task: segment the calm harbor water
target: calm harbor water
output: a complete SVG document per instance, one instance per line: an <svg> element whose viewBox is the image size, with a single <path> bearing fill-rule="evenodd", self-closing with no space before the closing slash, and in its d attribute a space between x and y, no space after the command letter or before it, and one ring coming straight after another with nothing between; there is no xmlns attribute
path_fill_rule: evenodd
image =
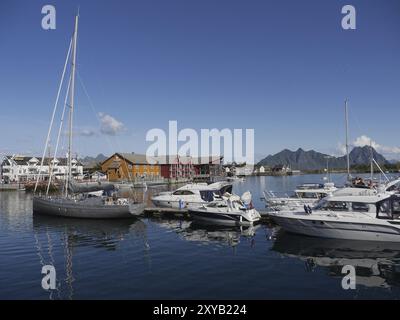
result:
<svg viewBox="0 0 400 320"><path fill-rule="evenodd" d="M32 194L21 192L2 192L0 196L0 299L214 299L253 299L296 298L340 299L375 298L400 299L400 245L310 238L285 233L272 224L264 223L251 228L212 228L194 224L187 220L157 218L115 221L94 221L32 217ZM265 205L260 200L262 190L288 191L303 182L323 182L321 175L303 175L290 177L248 177L245 182L235 182L234 192L239 194L248 190L252 191L255 205L261 209ZM57 289L50 293L41 288L41 267L48 264L54 265L57 273ZM356 266L357 286L355 290L343 290L341 286L342 277L341 268L348 264ZM345 175L332 175L332 180L339 184L344 184ZM149 194L158 190L149 190Z"/></svg>

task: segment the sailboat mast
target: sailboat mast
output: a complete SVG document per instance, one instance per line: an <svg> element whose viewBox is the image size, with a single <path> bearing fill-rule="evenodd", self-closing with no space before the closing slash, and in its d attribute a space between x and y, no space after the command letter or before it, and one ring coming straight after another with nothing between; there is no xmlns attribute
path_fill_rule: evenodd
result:
<svg viewBox="0 0 400 320"><path fill-rule="evenodd" d="M345 115L346 133L346 148L347 166L347 175L349 181L350 179L350 167L349 148L348 138L349 136L348 119L348 99L345 99Z"/></svg>
<svg viewBox="0 0 400 320"><path fill-rule="evenodd" d="M370 140L370 164L371 182L373 179L374 170L373 163L373 153L372 144L372 140Z"/></svg>
<svg viewBox="0 0 400 320"><path fill-rule="evenodd" d="M75 87L75 81L76 59L77 38L78 26L78 21L79 15L76 15L75 20L75 26L73 44L72 63L71 86L70 104L69 121L69 132L68 155L68 180L70 180L72 176L72 152L73 118L74 105ZM68 186L66 189L66 195L68 195Z"/></svg>

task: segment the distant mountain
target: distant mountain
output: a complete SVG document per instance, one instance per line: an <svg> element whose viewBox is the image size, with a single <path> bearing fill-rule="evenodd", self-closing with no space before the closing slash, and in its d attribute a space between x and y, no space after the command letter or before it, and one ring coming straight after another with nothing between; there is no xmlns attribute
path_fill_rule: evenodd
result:
<svg viewBox="0 0 400 320"><path fill-rule="evenodd" d="M305 170L321 170L326 168L328 155L313 150L307 151L300 148L296 151L293 151L286 149L274 155L269 155L258 163L258 165L263 165L273 167L279 165L289 165L292 169ZM370 163L370 158L371 150L369 146L362 147L356 147L349 153L350 162L350 166L368 164ZM347 160L345 155L340 157L331 157L329 160L329 167L333 169L345 169L347 166ZM381 154L377 153L375 149L372 148L373 158L380 164L387 164L389 163Z"/></svg>
<svg viewBox="0 0 400 320"><path fill-rule="evenodd" d="M108 158L108 157L101 153L94 157L87 156L79 160L83 163L84 166L93 166L98 164L102 162Z"/></svg>

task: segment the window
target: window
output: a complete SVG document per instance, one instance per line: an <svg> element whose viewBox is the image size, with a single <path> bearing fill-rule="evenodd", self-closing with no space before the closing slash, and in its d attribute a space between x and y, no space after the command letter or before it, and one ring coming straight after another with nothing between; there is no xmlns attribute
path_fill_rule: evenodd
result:
<svg viewBox="0 0 400 320"><path fill-rule="evenodd" d="M392 203L392 210L393 214L400 214L400 199L394 199Z"/></svg>
<svg viewBox="0 0 400 320"><path fill-rule="evenodd" d="M377 218L390 219L392 218L392 216L390 208L391 202L390 204L390 199L385 199L377 204Z"/></svg>
<svg viewBox="0 0 400 320"><path fill-rule="evenodd" d="M369 204L363 203L353 202L352 205L352 209L353 211L362 212L368 212L369 210Z"/></svg>
<svg viewBox="0 0 400 320"><path fill-rule="evenodd" d="M342 211L348 211L349 205L348 203L339 201L329 201L321 200L317 205L315 208L315 210L321 210Z"/></svg>
<svg viewBox="0 0 400 320"><path fill-rule="evenodd" d="M205 201L210 202L214 200L214 195L212 191L200 191L201 198Z"/></svg>
<svg viewBox="0 0 400 320"><path fill-rule="evenodd" d="M328 203L328 210L337 211L348 211L349 205L348 207L348 203L339 201L331 201L329 202Z"/></svg>
<svg viewBox="0 0 400 320"><path fill-rule="evenodd" d="M302 192L304 193L299 193L299 197L301 198L310 199L317 198L317 194L313 192Z"/></svg>
<svg viewBox="0 0 400 320"><path fill-rule="evenodd" d="M173 195L193 195L194 193L192 191L186 190L178 190L174 192Z"/></svg>

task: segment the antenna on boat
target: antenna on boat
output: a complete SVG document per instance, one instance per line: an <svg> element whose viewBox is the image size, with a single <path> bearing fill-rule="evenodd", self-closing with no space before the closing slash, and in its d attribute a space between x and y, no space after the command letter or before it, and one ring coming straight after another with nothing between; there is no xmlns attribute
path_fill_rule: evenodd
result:
<svg viewBox="0 0 400 320"><path fill-rule="evenodd" d="M346 98L345 101L345 115L346 133L346 148L347 166L347 177L348 181L349 181L351 177L350 172L350 166L349 149L349 145L348 141L349 136L348 113L348 98Z"/></svg>

